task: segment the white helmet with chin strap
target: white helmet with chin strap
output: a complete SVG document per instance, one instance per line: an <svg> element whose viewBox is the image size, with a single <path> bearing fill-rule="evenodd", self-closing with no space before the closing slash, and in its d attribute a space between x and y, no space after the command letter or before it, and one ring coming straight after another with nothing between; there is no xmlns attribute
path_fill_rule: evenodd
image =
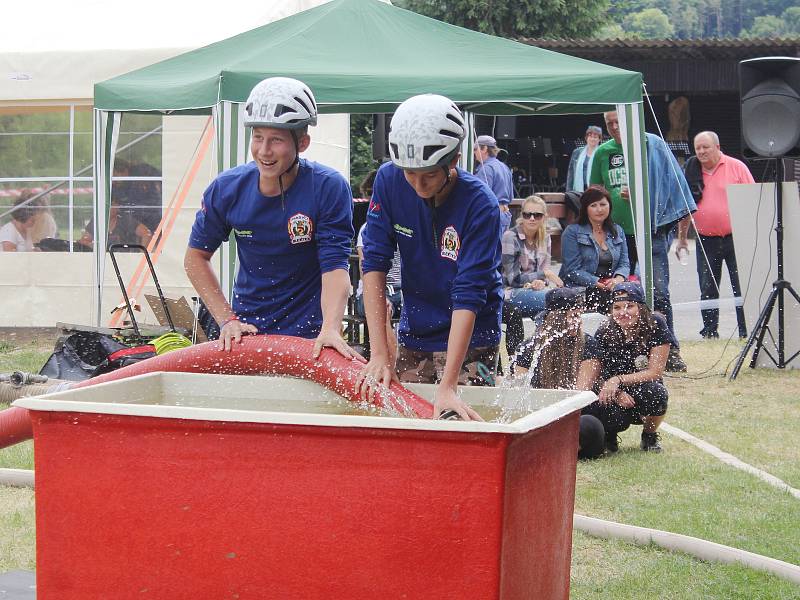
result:
<svg viewBox="0 0 800 600"><path fill-rule="evenodd" d="M463 115L454 103L444 96L432 94L424 94L411 97L399 105L391 121L388 139L391 159L394 164L403 170L422 170L438 167L445 168L459 152L461 143L466 135L466 127Z"/></svg>
<svg viewBox="0 0 800 600"><path fill-rule="evenodd" d="M304 83L295 79L283 77L272 77L262 81L255 86L250 93L245 106L244 125L248 127L266 127L294 130L317 124L317 106L312 92Z"/></svg>

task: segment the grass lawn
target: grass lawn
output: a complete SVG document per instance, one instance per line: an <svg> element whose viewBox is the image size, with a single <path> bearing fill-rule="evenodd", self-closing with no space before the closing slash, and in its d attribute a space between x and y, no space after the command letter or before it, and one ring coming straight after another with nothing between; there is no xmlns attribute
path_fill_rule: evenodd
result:
<svg viewBox="0 0 800 600"><path fill-rule="evenodd" d="M662 455L645 454L637 449L641 427L633 427L623 435L619 454L578 465L575 509L579 514L699 537L800 565L800 501L748 474L729 467L691 445L664 433ZM682 353L692 371L686 376L666 379L671 395L666 421L784 480L789 486L800 487L800 371L751 370L744 368L735 382L729 382L721 373L742 346L716 341L685 342ZM778 578L743 567L709 563L654 547L640 547L625 542L603 540L574 532L571 599L613 598L617 600L649 598L706 599L800 599L800 587ZM0 487L0 572L16 569L35 569L33 491ZM37 371L52 349L0 343L0 373L15 369ZM32 468L32 446L30 442L0 451L0 467ZM718 363L709 373L696 375Z"/></svg>

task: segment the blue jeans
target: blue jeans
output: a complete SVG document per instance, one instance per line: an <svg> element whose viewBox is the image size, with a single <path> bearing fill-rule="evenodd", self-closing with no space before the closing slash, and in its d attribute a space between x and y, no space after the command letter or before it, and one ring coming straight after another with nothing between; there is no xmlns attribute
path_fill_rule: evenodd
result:
<svg viewBox="0 0 800 600"><path fill-rule="evenodd" d="M401 290L397 290L395 293L390 295L387 293L387 298L393 306L393 318L399 318L399 315L402 308L402 295ZM363 300L363 294L357 296L355 307L356 314L361 317L365 317L364 303Z"/></svg>
<svg viewBox="0 0 800 600"><path fill-rule="evenodd" d="M670 233L674 225L659 227L652 237L652 242L654 305L654 310L663 314L666 319L675 347L679 347L674 333L673 314L670 298L669 285L670 277L668 255L669 249Z"/></svg>
<svg viewBox="0 0 800 600"><path fill-rule="evenodd" d="M534 317L545 308L545 296L548 289L537 290L526 288L510 288L510 297L506 302L514 306L523 317Z"/></svg>

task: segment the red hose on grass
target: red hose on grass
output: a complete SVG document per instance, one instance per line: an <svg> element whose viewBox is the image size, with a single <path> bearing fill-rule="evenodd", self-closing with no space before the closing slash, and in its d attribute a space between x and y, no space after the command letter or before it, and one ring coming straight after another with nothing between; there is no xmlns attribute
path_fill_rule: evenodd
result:
<svg viewBox="0 0 800 600"><path fill-rule="evenodd" d="M278 335L259 335L243 337L241 344L235 344L231 353L218 350L219 341L212 341L163 354L72 385L72 389L152 372L186 372L249 375L288 375L313 381L354 402L361 402L356 386L362 364L346 358L333 349L324 348L316 361L312 357L314 340ZM434 408L429 402L398 384L393 383L384 400L376 397L375 404L382 406L384 401L391 408L405 415L431 419ZM0 413L0 449L33 437L27 409L12 407Z"/></svg>

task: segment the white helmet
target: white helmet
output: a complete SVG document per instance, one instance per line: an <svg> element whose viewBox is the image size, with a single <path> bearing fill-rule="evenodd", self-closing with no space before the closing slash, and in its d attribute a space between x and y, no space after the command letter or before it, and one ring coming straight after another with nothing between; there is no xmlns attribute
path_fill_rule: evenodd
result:
<svg viewBox="0 0 800 600"><path fill-rule="evenodd" d="M424 94L412 97L400 104L391 121L388 139L391 159L393 163L402 169L413 170L420 170L438 166L446 166L458 152L466 133L466 127L462 113L451 100L441 95Z"/></svg>
<svg viewBox="0 0 800 600"><path fill-rule="evenodd" d="M250 93L245 107L244 126L249 127L268 127L284 129L300 129L309 125L317 125L317 106L311 90L302 82L295 79L282 77L272 77L262 81L255 86Z"/></svg>

